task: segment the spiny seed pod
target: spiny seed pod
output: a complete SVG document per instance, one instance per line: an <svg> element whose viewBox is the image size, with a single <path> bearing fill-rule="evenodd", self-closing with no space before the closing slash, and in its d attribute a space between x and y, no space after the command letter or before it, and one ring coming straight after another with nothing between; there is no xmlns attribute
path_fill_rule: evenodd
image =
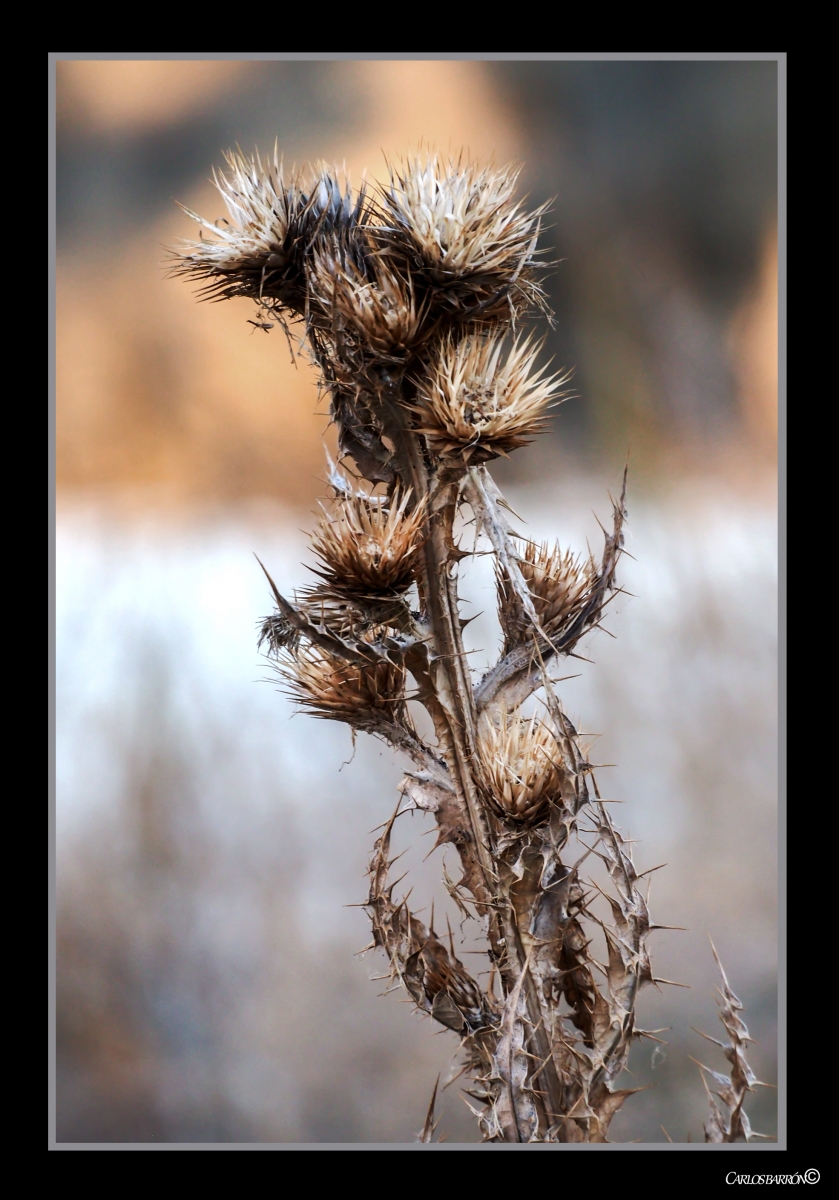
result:
<svg viewBox="0 0 839 1200"><path fill-rule="evenodd" d="M326 513L312 538L312 546L324 565L316 571L333 589L351 596L397 595L406 591L412 582L417 559L423 540L422 528L425 511L424 503L407 512L411 491L401 495L396 490L388 507L373 505L361 498L349 498L341 502L335 516Z"/></svg>
<svg viewBox="0 0 839 1200"><path fill-rule="evenodd" d="M381 718L406 724L408 720L404 699L406 678L404 668L387 660L380 660L374 664L358 666L336 658L319 648L310 646L293 657L280 671L289 684L289 695L305 710L317 717L342 721L358 729L372 728Z"/></svg>
<svg viewBox="0 0 839 1200"><path fill-rule="evenodd" d="M437 360L426 379L418 383L418 404L411 406L420 418L420 430L427 437L431 450L441 457L477 463L501 456L528 443L546 427L548 409L562 398L561 386L569 379L566 374L546 375L547 368L534 369L541 345L533 343L532 337L516 339L503 359L504 337L475 335L456 341L450 336L442 343Z"/></svg>
<svg viewBox="0 0 839 1200"><path fill-rule="evenodd" d="M572 625L583 609L597 580L596 566L591 558L583 561L569 551L563 553L556 544L552 549L547 545L528 542L517 562L532 597L533 605L542 629L550 638L554 638ZM532 634L532 625L524 611L505 571L496 562L496 575L499 619L504 635L504 653L527 640Z"/></svg>
<svg viewBox="0 0 839 1200"><path fill-rule="evenodd" d="M562 803L563 787L568 778L555 732L542 721L502 713L498 724L485 715L479 724L477 775L481 789L489 803L501 817L518 822L531 823L545 816L551 805Z"/></svg>
<svg viewBox="0 0 839 1200"><path fill-rule="evenodd" d="M339 340L342 333L355 341L366 356L403 360L409 355L419 339L423 321L423 313L417 306L412 284L392 271L383 259L373 256L366 261L364 271L349 257L338 257L329 246L324 245L313 253L309 279L310 297L313 305L331 316L330 334Z"/></svg>
<svg viewBox="0 0 839 1200"><path fill-rule="evenodd" d="M275 148L273 162L256 155L249 159L234 151L225 154L230 173L213 172L213 181L227 208L230 220L212 224L187 208L183 210L212 235L212 239L183 242L181 249L172 252L172 274L205 281L202 298L221 299L242 296L250 298L262 305L300 315L306 310L305 256L319 234L345 237L363 221L365 198L363 188L354 202L349 187L342 189L335 176L323 166L308 177L295 171L287 181Z"/></svg>
<svg viewBox="0 0 839 1200"><path fill-rule="evenodd" d="M390 184L382 188L380 198L382 228L378 233L393 254L405 258L412 272L417 273L451 315L475 321L511 320L519 310L537 302L544 307L543 293L533 278L540 221L546 206L529 213L514 199L518 170L484 168L436 155L426 158L410 157L400 166L390 165Z"/></svg>

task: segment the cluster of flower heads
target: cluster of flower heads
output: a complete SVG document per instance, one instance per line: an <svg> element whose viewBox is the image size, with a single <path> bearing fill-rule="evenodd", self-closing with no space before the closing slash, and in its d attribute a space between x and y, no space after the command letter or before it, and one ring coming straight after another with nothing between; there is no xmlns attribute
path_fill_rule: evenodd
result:
<svg viewBox="0 0 839 1200"><path fill-rule="evenodd" d="M227 171L214 174L214 182L225 203L229 217L213 224L186 210L202 226L200 240L185 242L173 257L173 272L200 281L205 299L248 297L259 305L268 321L302 321L333 401L333 413L340 426L354 396L362 407L377 390L370 377L394 368L412 381L414 421L425 435L431 456L462 466L503 455L531 440L543 428L548 407L559 399L564 378L535 369L539 348L530 339L507 341L507 332L534 304L547 311L538 278L541 266L536 244L544 208L529 211L515 196L517 170L486 168L437 155L411 157L401 164L389 164L389 180L379 188L354 191L326 166L287 172L274 152L273 160L228 153Z"/></svg>
<svg viewBox="0 0 839 1200"><path fill-rule="evenodd" d="M296 598L298 613L340 638L348 636L360 651L367 645L386 646L411 616L404 597L415 581L417 562L424 541L425 501L414 504L411 491L396 489L387 500L352 494L340 495L331 509L325 506L311 542L320 564L312 570L320 578L316 586L304 589ZM406 668L381 653L369 662L348 661L327 646L305 644L293 623L281 613L263 621L260 644L267 643L270 655L284 661L280 671L289 687L289 693L304 710L321 717L343 721L355 728L374 732L385 722L412 729L405 703Z"/></svg>
<svg viewBox="0 0 839 1200"><path fill-rule="evenodd" d="M406 595L418 578L429 517L428 497L417 495L392 467L387 405L396 406L424 446L428 465L444 467L449 478L526 444L545 427L549 408L562 398L567 377L538 364L542 343L515 331L516 322L533 306L547 312L538 278L541 266L536 245L544 208L530 210L515 196L519 173L437 155L415 156L389 166L385 184L355 192L339 174L322 165L306 170L285 170L275 151L272 160L230 152L213 180L227 207L227 218L214 224L188 212L202 226L199 240L185 243L174 257L173 272L200 282L205 299L247 298L259 305L265 322L301 323L331 399L341 452L352 456L362 477L387 487L386 498L349 492L323 513L312 539L318 583L296 597L299 622L288 605L264 622L262 634L298 704L314 714L374 731L384 724L411 727L405 700L406 667L381 648L412 625ZM474 765L488 803L499 818L529 824L544 819L551 806L561 801L565 775L555 733L543 722L507 717L482 724ZM554 638L574 622L591 595L597 571L547 548L527 545L518 563L544 633ZM530 640L533 626L503 570L497 584L506 651ZM342 655L341 638L378 645L376 656ZM308 639L306 620L339 641Z"/></svg>

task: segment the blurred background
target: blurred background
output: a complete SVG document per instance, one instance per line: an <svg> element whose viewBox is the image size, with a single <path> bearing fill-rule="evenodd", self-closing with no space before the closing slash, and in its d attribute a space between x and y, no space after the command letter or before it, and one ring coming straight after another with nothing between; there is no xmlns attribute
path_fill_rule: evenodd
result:
<svg viewBox="0 0 839 1200"><path fill-rule="evenodd" d="M253 329L248 303L198 304L188 285L164 278L165 247L196 233L176 200L214 220L223 210L208 177L228 147L280 149L286 161L337 160L355 180L383 178L384 159L424 145L522 165L521 185L535 203L554 200L543 244L555 266L548 285L557 320L547 351L574 372L575 397L555 411L550 433L494 471L529 535L595 548L629 454L629 533L620 596L603 632L591 635L560 694L573 720L599 737L595 761L614 765L599 775L644 868L668 863L653 875L653 916L687 930L653 935L656 973L691 987L649 989L639 1015L646 1028L669 1027L664 1048L638 1045L630 1062L634 1085L654 1085L629 1101L611 1129L614 1140L701 1140L706 1103L694 1057L721 1071L724 1059L691 1028L717 1035L713 936L756 1042L751 1060L760 1079L777 1082L777 66L771 62L378 62L77 61L57 63L57 605L58 1141L411 1142L421 1126L435 1078L451 1076L457 1040L418 1018L376 979L384 963L356 953L368 942L364 874L374 829L393 812L401 770L389 750L339 726L295 716L256 648L255 624L271 608L254 551L288 590L306 581L306 539L333 439L307 363L292 364L283 334ZM491 581L479 561L463 577L475 671L493 663L499 649ZM398 830L417 898L439 897L442 862L419 815ZM444 1093L440 1131L453 1143L479 1140L456 1083ZM776 1092L762 1088L748 1106L756 1130L776 1134Z"/></svg>

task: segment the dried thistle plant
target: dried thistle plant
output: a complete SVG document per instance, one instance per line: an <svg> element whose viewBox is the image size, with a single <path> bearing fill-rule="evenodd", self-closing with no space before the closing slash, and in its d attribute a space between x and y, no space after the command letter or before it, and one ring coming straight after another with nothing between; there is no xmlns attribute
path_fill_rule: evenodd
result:
<svg viewBox="0 0 839 1200"><path fill-rule="evenodd" d="M464 917L474 918L486 939L489 979L483 985L457 958L454 942L419 921L388 876L394 813L374 847L366 908L393 981L403 986L418 1008L460 1037L469 1101L485 1140L503 1142L606 1142L611 1120L633 1090L620 1086L631 1044L647 1034L635 1021L639 991L654 980L647 949L652 924L628 843L614 826L577 731L563 710L551 679L552 666L598 624L617 587L616 570L622 552L626 478L613 510L600 561L525 542L513 530L485 462L515 450L540 433L567 377L538 366L539 342L515 329L530 310L546 315L536 246L543 209L529 210L515 196L517 173L431 155L391 165L384 186L355 194L328 168L286 174L275 153L272 161L232 154L216 183L230 214L223 226L198 219L206 236L174 253L173 272L200 282L205 298L250 297L273 323L298 326L330 398L341 458L372 488L365 493L336 468L330 471L336 505L324 513L312 540L319 583L288 600L269 577L277 611L263 622L261 640L304 710L380 737L410 758L397 809L432 813L441 845L455 847L463 878L445 884ZM481 679L473 679L463 650L457 566L468 552L457 544L455 520L462 511L472 517L495 557L499 614L504 639L499 660ZM408 692L432 718L433 743L421 739L407 712ZM536 692L548 711L544 720L523 718L517 710ZM580 873L586 858L606 868L598 885ZM434 1126L432 1102L422 1140L430 1140Z"/></svg>

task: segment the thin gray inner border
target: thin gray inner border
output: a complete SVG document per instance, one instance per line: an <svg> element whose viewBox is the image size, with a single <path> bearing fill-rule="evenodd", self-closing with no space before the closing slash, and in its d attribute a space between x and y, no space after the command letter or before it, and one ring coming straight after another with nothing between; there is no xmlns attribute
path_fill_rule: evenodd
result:
<svg viewBox="0 0 839 1200"><path fill-rule="evenodd" d="M660 1151L743 1152L788 1150L787 1071L787 936L786 914L787 880L785 871L787 816L786 771L786 692L787 470L786 313L787 131L786 122L787 52L710 52L424 53L416 52L326 53L49 52L49 260L50 373L48 470L49 520L49 675L50 693L49 800L50 806L48 975L50 996L48 1111L48 1150L376 1150L581 1151L586 1152L650 1150ZM55 874L56 856L55 681L56 413L55 351L56 333L56 63L62 61L133 61L150 61L558 61L773 61L778 63L778 223L779 261L778 458L779 547L779 691L778 926L779 950L778 1033L778 1142L771 1144L746 1143L731 1145L648 1143L593 1145L563 1145L366 1143L56 1143L56 991Z"/></svg>

